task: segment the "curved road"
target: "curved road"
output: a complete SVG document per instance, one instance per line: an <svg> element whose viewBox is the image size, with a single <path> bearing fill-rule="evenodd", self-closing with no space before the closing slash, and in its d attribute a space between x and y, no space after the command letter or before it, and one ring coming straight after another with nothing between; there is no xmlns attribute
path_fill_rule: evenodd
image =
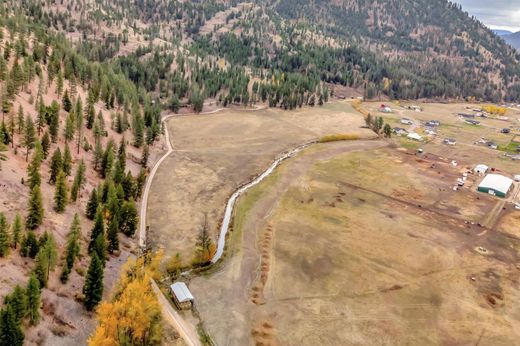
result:
<svg viewBox="0 0 520 346"><path fill-rule="evenodd" d="M189 346L202 346L197 332L193 325L185 321L165 297L155 281L152 278L151 284L161 306L162 313L166 320L172 327L176 329L179 334ZM167 151L154 165L146 181L141 202L139 236L139 247L144 248L146 241L146 218L148 199L149 193L153 180L158 169L164 160L173 152L173 148L171 144L168 128L166 122L169 118L191 115L195 115L194 112L189 114L171 114L165 117L161 120L164 126L165 136ZM201 115L213 114L224 110L224 108L220 108L213 111L198 113ZM267 108L260 106L249 111L256 111Z"/></svg>

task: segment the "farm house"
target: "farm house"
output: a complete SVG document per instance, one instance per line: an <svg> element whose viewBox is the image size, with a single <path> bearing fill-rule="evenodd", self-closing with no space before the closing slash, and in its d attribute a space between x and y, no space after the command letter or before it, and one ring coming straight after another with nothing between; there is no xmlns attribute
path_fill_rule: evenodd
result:
<svg viewBox="0 0 520 346"><path fill-rule="evenodd" d="M192 304L194 300L193 296L184 282L176 282L170 286L170 290L175 304L179 309L183 310L187 310L191 309Z"/></svg>
<svg viewBox="0 0 520 346"><path fill-rule="evenodd" d="M511 190L513 186L513 180L507 177L501 175L495 174L488 174L482 181L478 187L478 191L495 195L499 197L505 198Z"/></svg>

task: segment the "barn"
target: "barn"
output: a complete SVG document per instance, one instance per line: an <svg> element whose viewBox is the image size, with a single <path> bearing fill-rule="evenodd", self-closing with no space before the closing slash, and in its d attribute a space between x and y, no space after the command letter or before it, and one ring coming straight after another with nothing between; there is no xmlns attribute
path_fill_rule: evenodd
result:
<svg viewBox="0 0 520 346"><path fill-rule="evenodd" d="M488 193L500 197L505 198L511 190L513 186L513 180L507 177L501 175L495 174L488 174L482 181L478 187L478 192Z"/></svg>

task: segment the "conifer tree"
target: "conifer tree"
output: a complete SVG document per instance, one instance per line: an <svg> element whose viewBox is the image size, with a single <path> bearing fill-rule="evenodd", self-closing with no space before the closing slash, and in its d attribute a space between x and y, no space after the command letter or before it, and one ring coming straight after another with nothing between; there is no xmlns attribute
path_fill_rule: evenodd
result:
<svg viewBox="0 0 520 346"><path fill-rule="evenodd" d="M99 234L96 238L94 244L94 245L90 253L91 254L96 253L97 256L101 262L103 267L104 267L107 259L107 248L105 238L103 234Z"/></svg>
<svg viewBox="0 0 520 346"><path fill-rule="evenodd" d="M113 217L111 221L110 222L107 235L108 241L108 250L110 254L114 253L114 251L118 251L119 249L119 241L118 237L119 227L119 217Z"/></svg>
<svg viewBox="0 0 520 346"><path fill-rule="evenodd" d="M35 261L36 265L34 270L37 278L40 283L40 287L46 287L50 272L54 270L57 260L57 255L56 244L54 238L52 234L48 234L44 242L40 247Z"/></svg>
<svg viewBox="0 0 520 346"><path fill-rule="evenodd" d="M58 146L51 157L50 168L50 172L49 183L53 185L56 181L59 172L63 170L63 161L60 148Z"/></svg>
<svg viewBox="0 0 520 346"><path fill-rule="evenodd" d="M20 105L18 110L17 117L18 130L18 134L21 135L25 128L25 125L24 114L22 106Z"/></svg>
<svg viewBox="0 0 520 346"><path fill-rule="evenodd" d="M15 116L13 112L10 112L9 115L9 119L7 127L9 131L11 139L12 148L14 148L14 138L16 127L16 123Z"/></svg>
<svg viewBox="0 0 520 346"><path fill-rule="evenodd" d="M68 90L69 89L65 90L62 100L62 104L63 108L66 112L70 112L72 108L72 103L70 99Z"/></svg>
<svg viewBox="0 0 520 346"><path fill-rule="evenodd" d="M22 219L19 213L16 213L14 221L12 227L12 246L16 249L18 245L21 241L22 232L23 228Z"/></svg>
<svg viewBox="0 0 520 346"><path fill-rule="evenodd" d="M29 230L27 234L24 238L22 242L20 251L22 256L25 257L35 258L38 252L39 248L39 246L38 241L34 232L35 231Z"/></svg>
<svg viewBox="0 0 520 346"><path fill-rule="evenodd" d="M40 225L43 220L44 210L42 202L42 198L40 188L39 186L35 186L31 191L29 200L29 204L28 213L26 221L26 227L31 230L36 229Z"/></svg>
<svg viewBox="0 0 520 346"><path fill-rule="evenodd" d="M9 253L10 244L9 229L9 225L5 216L1 211L0 213L0 257L4 257L8 255Z"/></svg>
<svg viewBox="0 0 520 346"><path fill-rule="evenodd" d="M32 189L36 186L40 186L41 182L41 176L40 171L42 155L40 151L41 150L37 148L34 152L30 163L27 168L28 172L28 185L30 189Z"/></svg>
<svg viewBox="0 0 520 346"><path fill-rule="evenodd" d="M45 131L43 136L42 139L41 143L43 154L43 159L46 159L48 155L51 143L51 141L49 135L47 131Z"/></svg>
<svg viewBox="0 0 520 346"><path fill-rule="evenodd" d="M40 290L39 281L33 273L29 280L28 285L26 290L27 300L27 311L29 319L32 325L36 325L40 318L40 314L39 311L41 302L40 301Z"/></svg>
<svg viewBox="0 0 520 346"><path fill-rule="evenodd" d="M84 304L87 310L91 311L98 305L102 298L103 292L103 267L100 260L94 251L91 256L91 261L88 269L84 287L83 288L84 300Z"/></svg>
<svg viewBox="0 0 520 346"><path fill-rule="evenodd" d="M122 233L130 237L134 235L137 229L139 219L137 209L134 200L130 199L129 201L125 201L122 206L121 209L119 228Z"/></svg>
<svg viewBox="0 0 520 346"><path fill-rule="evenodd" d="M96 213L99 205L99 201L98 194L96 188L94 188L91 193L90 196L86 209L86 215L88 219L92 220L96 217Z"/></svg>
<svg viewBox="0 0 520 346"><path fill-rule="evenodd" d="M101 142L98 138L95 143L94 152L94 170L97 170L95 171L99 172L102 170L100 169L103 161L103 155L104 155L102 147Z"/></svg>
<svg viewBox="0 0 520 346"><path fill-rule="evenodd" d="M67 116L65 124L64 133L63 131L64 138L66 142L71 141L74 137L74 126L75 116L73 113L69 113Z"/></svg>
<svg viewBox="0 0 520 346"><path fill-rule="evenodd" d="M105 236L104 235L104 223L102 209L101 207L98 207L97 212L96 210L95 222L93 227L91 231L90 242L89 241L88 252L90 253L92 250L94 246L96 240L99 235Z"/></svg>
<svg viewBox="0 0 520 346"><path fill-rule="evenodd" d="M75 121L76 127L77 143L77 154L79 154L80 147L82 136L83 123L82 108L82 104L81 97L77 97L75 113L76 117Z"/></svg>
<svg viewBox="0 0 520 346"><path fill-rule="evenodd" d="M68 144L66 144L65 147L63 155L63 171L67 177L71 175L72 165L72 158L70 150Z"/></svg>
<svg viewBox="0 0 520 346"><path fill-rule="evenodd" d="M16 285L12 293L6 296L4 300L5 305L11 307L15 316L16 323L20 323L25 316L27 312L27 299L25 291L20 285Z"/></svg>
<svg viewBox="0 0 520 346"><path fill-rule="evenodd" d="M9 305L0 311L0 346L23 346L24 335L19 324L17 323L15 314Z"/></svg>
<svg viewBox="0 0 520 346"><path fill-rule="evenodd" d="M38 136L41 136L41 132L44 127L46 123L46 116L47 114L46 107L41 96L40 96L38 100L38 112L36 121L36 125L38 133Z"/></svg>
<svg viewBox="0 0 520 346"><path fill-rule="evenodd" d="M54 209L58 214L64 211L68 201L68 188L64 172L60 171L57 178L54 199Z"/></svg>
<svg viewBox="0 0 520 346"><path fill-rule="evenodd" d="M149 149L148 145L145 145L143 148L143 150L140 162L141 166L146 169L148 164L149 154Z"/></svg>
<svg viewBox="0 0 520 346"><path fill-rule="evenodd" d="M85 173L86 167L83 160L81 160L78 166L71 190L71 201L76 201L78 196L79 191L81 190L84 184L85 180Z"/></svg>
<svg viewBox="0 0 520 346"><path fill-rule="evenodd" d="M23 142L26 149L27 149L26 154L26 163L28 160L30 151L34 148L36 137L35 131L34 124L31 117L28 114L25 123L26 123L24 136L24 140Z"/></svg>
<svg viewBox="0 0 520 346"><path fill-rule="evenodd" d="M69 275L74 265L75 260L80 252L80 246L79 242L81 230L80 225L80 220L78 214L75 214L68 237L67 241L65 258L65 262L63 266L62 271L60 278L62 283L66 283Z"/></svg>

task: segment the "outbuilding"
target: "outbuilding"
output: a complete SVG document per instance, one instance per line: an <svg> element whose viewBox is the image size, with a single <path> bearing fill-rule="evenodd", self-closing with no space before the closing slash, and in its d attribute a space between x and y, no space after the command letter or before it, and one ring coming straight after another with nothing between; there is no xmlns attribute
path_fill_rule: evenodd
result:
<svg viewBox="0 0 520 346"><path fill-rule="evenodd" d="M175 304L179 309L183 310L187 310L191 309L194 299L186 284L183 282L176 282L170 286L170 290Z"/></svg>
<svg viewBox="0 0 520 346"><path fill-rule="evenodd" d="M474 172L475 174L482 175L486 174L489 169L488 165L480 164L475 167Z"/></svg>
<svg viewBox="0 0 520 346"><path fill-rule="evenodd" d="M412 133L408 134L407 138L413 140L422 142L423 141L423 137L416 133Z"/></svg>
<svg viewBox="0 0 520 346"><path fill-rule="evenodd" d="M495 174L488 174L482 181L478 187L478 191L491 194L491 195L495 195L499 197L505 198L511 190L513 186L513 180L507 177L501 175Z"/></svg>

